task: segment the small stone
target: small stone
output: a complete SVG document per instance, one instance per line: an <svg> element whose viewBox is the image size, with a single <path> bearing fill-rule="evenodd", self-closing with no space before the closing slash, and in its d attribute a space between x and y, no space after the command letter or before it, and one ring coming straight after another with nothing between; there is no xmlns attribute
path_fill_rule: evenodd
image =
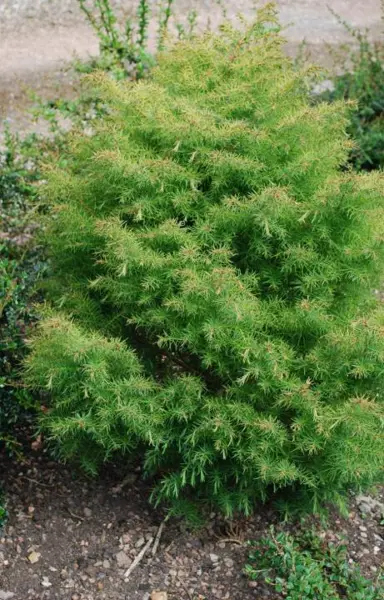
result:
<svg viewBox="0 0 384 600"><path fill-rule="evenodd" d="M28 559L31 564L34 564L38 562L41 556L41 554L37 552L33 551L28 555Z"/></svg>
<svg viewBox="0 0 384 600"><path fill-rule="evenodd" d="M15 593L8 591L0 590L0 600L11 600L15 595Z"/></svg>
<svg viewBox="0 0 384 600"><path fill-rule="evenodd" d="M83 511L84 515L87 517L91 517L92 515L92 510L87 507L85 507Z"/></svg>
<svg viewBox="0 0 384 600"><path fill-rule="evenodd" d="M226 566L226 567L231 568L234 566L234 560L230 558L226 558L225 557L224 562Z"/></svg>
<svg viewBox="0 0 384 600"><path fill-rule="evenodd" d="M218 556L215 554L212 553L208 556L210 556L210 558L213 563L217 563L219 560L219 556Z"/></svg>
<svg viewBox="0 0 384 600"><path fill-rule="evenodd" d="M49 580L48 577L44 576L43 577L43 581L42 579L41 585L46 588L48 588L52 586L52 584Z"/></svg>
<svg viewBox="0 0 384 600"><path fill-rule="evenodd" d="M151 593L150 600L168 600L168 596L167 592L161 591L154 591Z"/></svg>
<svg viewBox="0 0 384 600"><path fill-rule="evenodd" d="M108 560L104 560L102 564L103 568L108 569L110 569L111 565L111 564Z"/></svg>
<svg viewBox="0 0 384 600"><path fill-rule="evenodd" d="M367 527L366 527L362 525L359 526L360 531L365 532L367 531Z"/></svg>
<svg viewBox="0 0 384 600"><path fill-rule="evenodd" d="M84 570L87 576L91 577L91 578L96 576L97 570L97 569L96 565L92 566L93 565L88 565Z"/></svg>
<svg viewBox="0 0 384 600"><path fill-rule="evenodd" d="M122 551L120 551L120 552L116 554L116 559L117 563L120 568L128 568L131 564L132 561L126 553Z"/></svg>
<svg viewBox="0 0 384 600"><path fill-rule="evenodd" d="M143 546L145 543L145 539L144 537L140 537L135 544L135 548L139 548Z"/></svg>
<svg viewBox="0 0 384 600"><path fill-rule="evenodd" d="M384 511L384 504L376 499L369 496L361 495L356 496L356 501L361 511L366 514L372 513L376 510Z"/></svg>

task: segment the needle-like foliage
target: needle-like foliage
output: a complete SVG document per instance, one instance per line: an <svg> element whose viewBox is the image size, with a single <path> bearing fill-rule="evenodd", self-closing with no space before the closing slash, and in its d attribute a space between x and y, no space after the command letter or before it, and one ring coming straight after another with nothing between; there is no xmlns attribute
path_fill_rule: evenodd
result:
<svg viewBox="0 0 384 600"><path fill-rule="evenodd" d="M48 290L52 305L35 336L26 369L31 386L50 392L51 406L42 423L67 458L74 458L93 471L99 462L130 451L142 457L145 471L156 476L155 497L178 503L192 496L214 503L228 515L236 511L250 512L255 502L280 489L318 502L336 498L343 490L377 480L384 461L383 408L384 313L372 292L383 278L383 175L340 172L351 146L345 132L349 108L343 103L311 105L306 87L307 73L298 72L284 55L274 9L267 6L253 25L240 31L226 27L222 32L179 43L162 54L150 81L118 83L99 75L96 81L109 115L97 124L94 135L74 137L65 170L50 166L47 189L52 205L44 236L51 255L52 275Z"/></svg>

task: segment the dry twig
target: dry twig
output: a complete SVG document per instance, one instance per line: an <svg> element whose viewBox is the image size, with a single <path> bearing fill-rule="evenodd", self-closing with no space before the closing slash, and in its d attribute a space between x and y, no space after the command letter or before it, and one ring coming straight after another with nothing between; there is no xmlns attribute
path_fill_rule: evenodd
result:
<svg viewBox="0 0 384 600"><path fill-rule="evenodd" d="M164 526L165 521L163 521L160 525L158 529L154 543L152 550L152 556L154 556L156 554L160 541L161 536Z"/></svg>
<svg viewBox="0 0 384 600"><path fill-rule="evenodd" d="M152 535L146 544L135 559L131 565L127 570L124 575L125 580L126 582L133 571L139 564L143 558L145 554L151 545L153 541L153 537Z"/></svg>

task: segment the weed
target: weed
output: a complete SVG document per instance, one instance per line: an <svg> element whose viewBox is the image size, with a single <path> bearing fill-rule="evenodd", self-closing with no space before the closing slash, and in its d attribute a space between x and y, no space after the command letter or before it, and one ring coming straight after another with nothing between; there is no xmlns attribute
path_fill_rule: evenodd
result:
<svg viewBox="0 0 384 600"><path fill-rule="evenodd" d="M361 170L370 170L384 167L384 45L383 40L371 41L368 31L364 31L353 27L333 12L334 15L351 36L353 43L343 49L338 53L332 52L334 59L335 67L342 73L333 79L334 88L321 94L321 99L325 99L333 102L342 99L351 100L356 103L356 108L352 113L348 133L356 143L350 154L350 161L354 168Z"/></svg>
<svg viewBox="0 0 384 600"><path fill-rule="evenodd" d="M40 251L32 242L35 224L31 217L31 208L35 195L34 185L38 178L33 159L35 139L31 138L20 144L16 138L6 131L6 149L0 156L0 219L2 226L0 241L0 417L0 440L13 452L18 452L18 445L13 436L13 429L34 405L34 401L29 391L25 389L20 378L20 366L25 350L25 341L29 325L35 320L35 312L31 302L32 289L43 266Z"/></svg>
<svg viewBox="0 0 384 600"><path fill-rule="evenodd" d="M375 583L364 577L356 564L349 564L346 545L340 541L336 543L327 541L324 535L320 535L314 529L301 532L295 535L284 532L276 534L272 527L268 536L253 544L245 570L246 575L253 580L262 580L288 600L384 600L383 579L380 575Z"/></svg>

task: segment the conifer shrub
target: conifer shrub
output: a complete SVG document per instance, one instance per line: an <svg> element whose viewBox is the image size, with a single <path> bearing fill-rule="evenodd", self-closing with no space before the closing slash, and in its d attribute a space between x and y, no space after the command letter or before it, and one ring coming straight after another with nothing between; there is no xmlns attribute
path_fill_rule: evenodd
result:
<svg viewBox="0 0 384 600"><path fill-rule="evenodd" d="M312 106L306 89L307 73L298 72L284 55L274 9L266 7L253 25L239 31L226 26L220 35L211 34L172 46L160 55L150 80L119 83L101 75L94 78L109 114L97 123L93 136L74 135L64 168L50 165L46 190L51 206L44 235L52 266L47 288L50 304L32 342L25 374L31 386L50 394L50 407L41 425L66 459L75 459L93 473L102 461L134 455L142 461L145 472L154 477L154 498L184 507L191 497L210 502L226 513L250 512L254 503L278 491L317 503L339 498L346 489L378 480L383 463L383 310L371 291L383 277L383 175L341 172L351 145L345 133L349 108L342 102Z"/></svg>

